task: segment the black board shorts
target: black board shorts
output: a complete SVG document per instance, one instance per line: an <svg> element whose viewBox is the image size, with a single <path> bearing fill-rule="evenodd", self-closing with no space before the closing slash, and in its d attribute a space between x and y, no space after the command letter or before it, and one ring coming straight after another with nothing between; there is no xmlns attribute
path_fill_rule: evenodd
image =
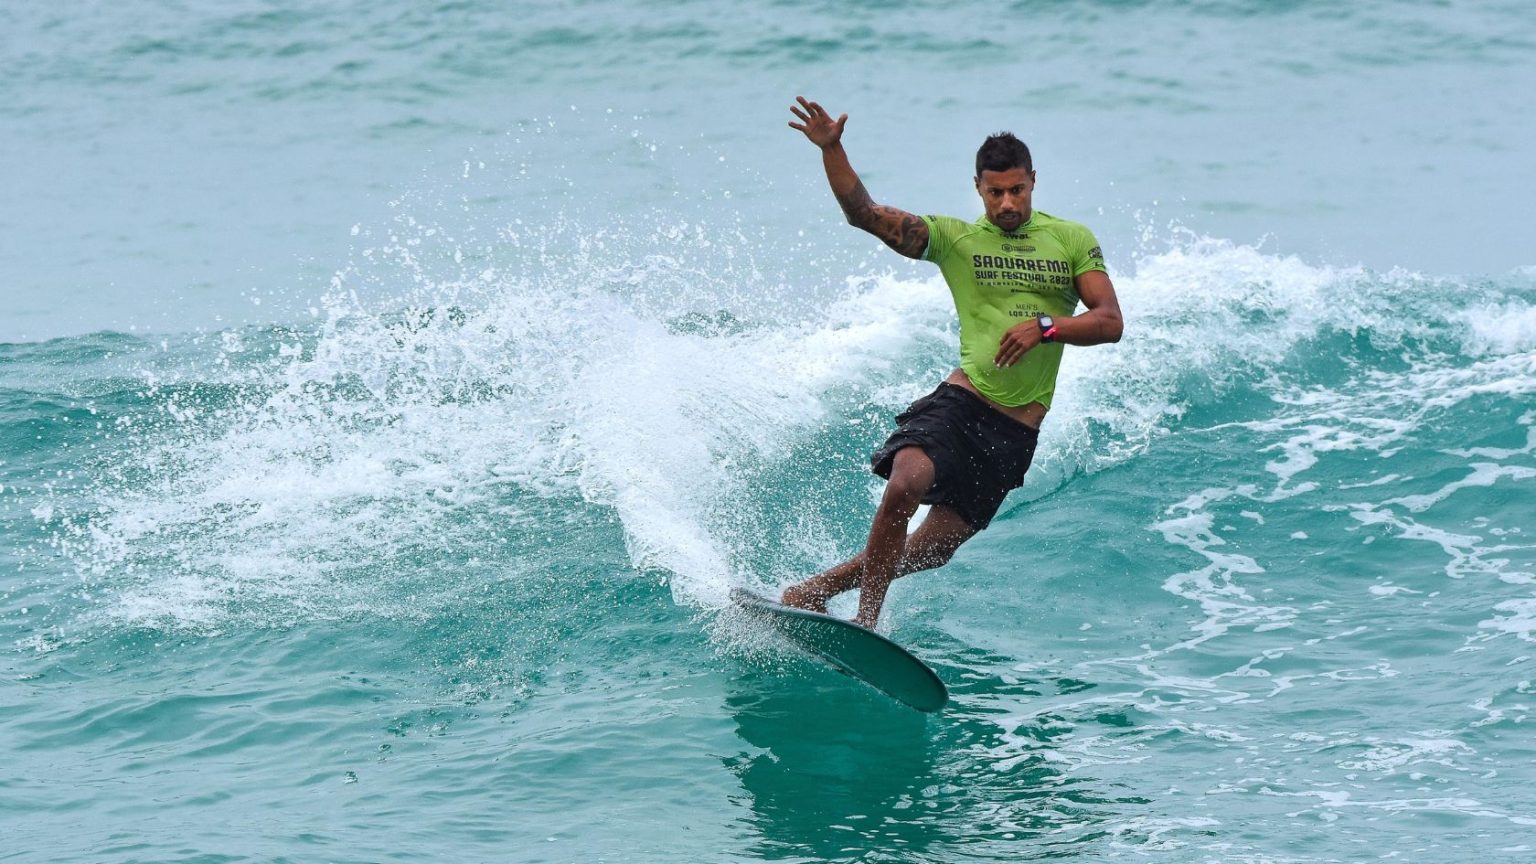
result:
<svg viewBox="0 0 1536 864"><path fill-rule="evenodd" d="M1009 491L1021 486L1037 446L1039 431L1002 413L965 388L945 382L928 395L917 400L896 417L898 428L872 457L872 471L888 481L896 453L907 447L920 447L935 465L935 480L921 503L952 507L976 532L986 528Z"/></svg>

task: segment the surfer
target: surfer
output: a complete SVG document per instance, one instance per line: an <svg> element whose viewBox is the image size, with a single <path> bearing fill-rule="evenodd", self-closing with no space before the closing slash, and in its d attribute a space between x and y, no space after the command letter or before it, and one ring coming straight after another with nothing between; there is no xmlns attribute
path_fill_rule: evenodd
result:
<svg viewBox="0 0 1536 864"><path fill-rule="evenodd" d="M1032 209L1036 175L1027 145L1008 132L989 136L976 153L975 186L986 212L974 222L943 216L920 216L874 202L850 163L841 141L848 115L834 119L819 104L798 96L789 125L820 148L828 181L849 223L879 238L900 255L937 263L953 295L960 324L960 365L933 390L896 417L897 429L873 456L873 472L888 480L862 553L784 591L784 604L825 613L829 599L857 587L861 594L855 623L874 628L890 583L900 576L944 565L965 541L988 525L1009 491L1020 486L1032 460L1042 421L1049 410L1064 345L1087 346L1119 341L1123 332L1120 308L1097 241L1087 227ZM933 505L921 525L908 536L908 522L922 503ZM1074 316L1079 300L1087 310Z"/></svg>

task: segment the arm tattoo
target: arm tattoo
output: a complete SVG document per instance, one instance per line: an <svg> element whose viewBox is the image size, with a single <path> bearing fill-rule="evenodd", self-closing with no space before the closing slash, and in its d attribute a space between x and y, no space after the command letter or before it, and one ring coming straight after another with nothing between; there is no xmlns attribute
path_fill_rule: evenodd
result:
<svg viewBox="0 0 1536 864"><path fill-rule="evenodd" d="M928 244L928 228L921 218L897 208L874 203L862 181L858 181L852 190L845 194L838 194L837 198L849 223L876 236L897 252L907 257L916 258L921 257Z"/></svg>
<svg viewBox="0 0 1536 864"><path fill-rule="evenodd" d="M852 190L845 194L836 194L838 201L849 223L857 227L866 229L874 217L874 203L862 181L858 180Z"/></svg>

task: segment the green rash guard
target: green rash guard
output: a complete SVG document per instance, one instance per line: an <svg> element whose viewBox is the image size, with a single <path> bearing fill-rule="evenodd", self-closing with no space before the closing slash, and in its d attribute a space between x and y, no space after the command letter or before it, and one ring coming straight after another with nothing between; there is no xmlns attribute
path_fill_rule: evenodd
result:
<svg viewBox="0 0 1536 864"><path fill-rule="evenodd" d="M1043 314L1061 318L1073 314L1079 301L1075 278L1091 270L1105 270L1100 247L1087 227L1036 210L1021 228L1009 234L983 216L972 223L945 216L922 216L929 229L929 241L923 258L938 265L952 293L960 322L961 366L981 394L1004 406L1020 406L1038 401L1049 409L1064 348L1060 343L1041 343L1008 368L998 368L993 364L1003 336L1009 328Z"/></svg>

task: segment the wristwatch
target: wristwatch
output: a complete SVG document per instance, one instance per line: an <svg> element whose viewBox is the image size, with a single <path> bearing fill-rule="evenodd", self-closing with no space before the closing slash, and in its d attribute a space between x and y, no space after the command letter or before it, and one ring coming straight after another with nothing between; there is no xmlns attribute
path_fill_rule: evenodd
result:
<svg viewBox="0 0 1536 864"><path fill-rule="evenodd" d="M1050 343L1055 341L1056 333L1056 326L1054 320L1050 315L1042 315L1037 316L1037 323L1041 332L1041 341L1044 343Z"/></svg>

